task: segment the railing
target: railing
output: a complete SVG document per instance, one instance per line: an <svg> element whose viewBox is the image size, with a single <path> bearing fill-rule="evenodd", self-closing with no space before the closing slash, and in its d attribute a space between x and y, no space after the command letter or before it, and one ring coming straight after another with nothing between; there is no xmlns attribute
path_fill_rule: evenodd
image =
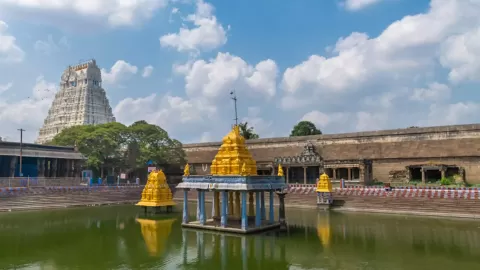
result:
<svg viewBox="0 0 480 270"><path fill-rule="evenodd" d="M64 186L88 186L88 181L79 177L62 177L52 178L40 177L36 178L30 177L16 177L14 178L0 178L0 188L13 187L33 187ZM109 186L133 186L137 184L133 181L132 183L127 183L125 179L118 182L116 181ZM106 180L100 185L94 185L97 186L107 186Z"/></svg>

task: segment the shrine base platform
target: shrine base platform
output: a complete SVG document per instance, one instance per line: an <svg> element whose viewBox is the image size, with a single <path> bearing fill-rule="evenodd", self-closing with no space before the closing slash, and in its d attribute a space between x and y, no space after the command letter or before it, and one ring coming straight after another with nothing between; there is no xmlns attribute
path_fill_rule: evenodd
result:
<svg viewBox="0 0 480 270"><path fill-rule="evenodd" d="M258 226L250 225L246 230L241 228L241 222L229 222L228 227L223 227L219 225L221 224L213 219L208 219L204 226L198 221L194 221L187 223L182 224L182 227L196 229L207 230L221 232L243 234L248 234L257 233L269 230L279 229L281 225L279 222L271 223L268 221L262 222L262 225Z"/></svg>

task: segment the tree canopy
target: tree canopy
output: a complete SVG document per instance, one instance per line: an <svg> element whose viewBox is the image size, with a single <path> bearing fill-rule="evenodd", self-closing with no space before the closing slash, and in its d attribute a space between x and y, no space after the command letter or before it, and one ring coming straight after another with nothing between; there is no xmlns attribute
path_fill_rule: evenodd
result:
<svg viewBox="0 0 480 270"><path fill-rule="evenodd" d="M300 136L319 135L323 133L318 129L316 127L312 122L308 121L300 121L299 123L294 126L291 132L290 137Z"/></svg>
<svg viewBox="0 0 480 270"><path fill-rule="evenodd" d="M186 163L186 157L182 148L182 144L177 140L170 138L167 132L158 126L150 124L144 121L138 121L127 127L120 123L115 122L105 124L76 126L64 129L51 141L51 145L67 146L76 145L79 151L87 157L87 165L89 168L96 169L103 172L103 168L116 168L124 170L132 170L145 167L147 162L151 160L153 163L161 165L172 164L176 164L180 165Z"/></svg>
<svg viewBox="0 0 480 270"><path fill-rule="evenodd" d="M258 139L259 137L259 135L255 133L255 131L253 127L249 127L248 124L248 122L244 122L239 124L240 134L247 140L254 139Z"/></svg>

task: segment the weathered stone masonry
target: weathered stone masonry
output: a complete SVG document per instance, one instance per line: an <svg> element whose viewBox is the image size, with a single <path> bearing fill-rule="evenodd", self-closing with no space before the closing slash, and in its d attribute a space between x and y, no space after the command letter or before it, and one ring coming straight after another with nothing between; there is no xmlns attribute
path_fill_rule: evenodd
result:
<svg viewBox="0 0 480 270"><path fill-rule="evenodd" d="M248 147L257 163L258 174L274 174L277 166L281 163L289 183L313 184L323 170L334 180L342 179L368 183L373 180L385 182L406 182L414 180L427 182L438 180L442 177L457 176L473 184L480 183L480 124L402 129L367 132L285 138L273 138L252 140L248 141ZM209 174L210 166L221 142L184 144L189 164L197 174Z"/></svg>

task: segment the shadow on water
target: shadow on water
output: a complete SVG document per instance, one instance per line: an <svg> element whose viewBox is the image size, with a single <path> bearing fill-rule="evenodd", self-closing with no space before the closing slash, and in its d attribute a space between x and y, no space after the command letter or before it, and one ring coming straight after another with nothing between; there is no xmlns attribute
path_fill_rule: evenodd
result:
<svg viewBox="0 0 480 270"><path fill-rule="evenodd" d="M182 229L180 213L144 216L140 208L125 206L60 210L47 212L13 213L0 214L0 269L199 269L377 269L480 269L480 225L475 221L358 214L349 214L311 210L287 210L289 227L287 232L270 232L253 236L227 235L213 232Z"/></svg>

